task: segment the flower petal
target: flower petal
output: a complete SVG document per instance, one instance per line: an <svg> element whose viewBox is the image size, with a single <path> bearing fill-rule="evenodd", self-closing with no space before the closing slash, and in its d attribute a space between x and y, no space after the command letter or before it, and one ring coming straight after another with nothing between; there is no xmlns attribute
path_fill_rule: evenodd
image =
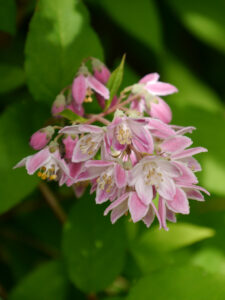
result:
<svg viewBox="0 0 225 300"><path fill-rule="evenodd" d="M203 152L206 152L209 151L205 148L201 147L198 147L194 148L188 149L181 151L183 152L177 153L172 155L172 158L179 159L187 157Z"/></svg>
<svg viewBox="0 0 225 300"><path fill-rule="evenodd" d="M31 175L37 170L46 164L47 162L51 157L50 153L49 152L48 148L45 148L29 158L26 163L26 168L28 172L29 175Z"/></svg>
<svg viewBox="0 0 225 300"><path fill-rule="evenodd" d="M148 210L148 205L143 204L143 203L139 198L136 192L132 192L129 197L128 204L129 209L131 216L132 219L134 223L139 221L140 220L147 214Z"/></svg>
<svg viewBox="0 0 225 300"><path fill-rule="evenodd" d="M146 89L152 94L154 95L158 95L160 96L172 94L178 91L176 87L170 84L162 82L156 82L154 83L150 83L146 85Z"/></svg>
<svg viewBox="0 0 225 300"><path fill-rule="evenodd" d="M158 189L158 193L164 198L168 200L172 200L174 197L176 193L176 188L173 180L171 179L167 176L163 176L163 180L159 185Z"/></svg>
<svg viewBox="0 0 225 300"><path fill-rule="evenodd" d="M162 121L166 123L170 123L172 119L172 112L169 106L165 101L158 97L157 99L158 103L151 102L150 115L151 117L160 119Z"/></svg>
<svg viewBox="0 0 225 300"><path fill-rule="evenodd" d="M122 188L122 187L126 186L127 182L127 176L126 172L119 164L115 164L114 170L115 178L115 182L118 188Z"/></svg>
<svg viewBox="0 0 225 300"><path fill-rule="evenodd" d="M154 220L155 216L155 212L152 206L150 206L148 211L144 218L143 217L143 221L148 228L150 227Z"/></svg>
<svg viewBox="0 0 225 300"><path fill-rule="evenodd" d="M143 203L147 205L151 203L153 197L153 193L152 186L150 185L145 184L144 179L140 176L137 180L135 186L136 191L139 197Z"/></svg>
<svg viewBox="0 0 225 300"><path fill-rule="evenodd" d="M74 79L72 86L72 94L74 99L78 104L82 104L85 98L86 94L87 86L86 82L86 78L82 74L78 76Z"/></svg>
<svg viewBox="0 0 225 300"><path fill-rule="evenodd" d="M161 197L159 197L158 207L159 215L160 215L162 228L163 228L167 231L169 230L166 223L166 207L165 200Z"/></svg>
<svg viewBox="0 0 225 300"><path fill-rule="evenodd" d="M126 200L125 202L123 202L118 206L112 210L110 218L113 225L121 216L122 216L127 212L128 208L128 205Z"/></svg>
<svg viewBox="0 0 225 300"><path fill-rule="evenodd" d="M189 207L189 203L186 195L184 191L181 189L177 187L176 189L176 193L172 201L167 201L167 204L168 208L175 212L185 214L189 214L190 209Z"/></svg>
<svg viewBox="0 0 225 300"><path fill-rule="evenodd" d="M164 141L160 146L163 152L171 152L169 153L175 152L179 152L183 150L187 147L188 147L192 144L192 140L188 137L184 136L176 136L169 138Z"/></svg>
<svg viewBox="0 0 225 300"><path fill-rule="evenodd" d="M87 79L89 87L106 99L109 99L109 90L99 81L94 77L92 76L88 76Z"/></svg>
<svg viewBox="0 0 225 300"><path fill-rule="evenodd" d="M150 73L146 75L139 81L139 83L143 83L145 84L149 82L153 82L152 83L157 81L159 79L160 75L157 73Z"/></svg>
<svg viewBox="0 0 225 300"><path fill-rule="evenodd" d="M186 184L194 184L198 183L198 179L197 178L191 170L184 164L180 162L174 162L174 163L181 171L181 175L175 179L177 180L175 181L180 182Z"/></svg>
<svg viewBox="0 0 225 300"><path fill-rule="evenodd" d="M79 131L82 132L92 133L96 133L100 134L104 132L103 131L102 127L97 126L93 125L85 124L81 124L83 125L79 125Z"/></svg>

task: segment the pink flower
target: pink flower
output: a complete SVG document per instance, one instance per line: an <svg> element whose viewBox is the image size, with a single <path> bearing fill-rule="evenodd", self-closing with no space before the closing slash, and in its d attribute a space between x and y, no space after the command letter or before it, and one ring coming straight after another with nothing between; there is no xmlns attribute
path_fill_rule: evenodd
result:
<svg viewBox="0 0 225 300"><path fill-rule="evenodd" d="M148 121L143 118L136 119L127 117L122 115L115 118L111 124L107 127L107 131L106 135L108 147L113 147L115 150L123 152L128 146L132 145L137 151L143 152L152 153L154 148L152 136L147 128Z"/></svg>
<svg viewBox="0 0 225 300"><path fill-rule="evenodd" d="M131 108L137 110L142 114L145 110L152 118L157 118L161 120L166 123L170 122L172 118L172 113L170 108L167 103L158 96L162 96L171 94L177 92L176 87L170 84L158 81L159 77L159 73L150 73L145 76L140 80L138 84L134 85L132 90L132 94L136 94L141 95L141 99L134 100L131 104Z"/></svg>
<svg viewBox="0 0 225 300"><path fill-rule="evenodd" d="M49 149L48 147L47 147L33 155L26 157L19 162L14 168L25 166L29 175L30 175L34 174L38 169L39 171L37 175L42 179L45 180L55 180L59 181L59 184L63 184L65 179L65 177L70 177L70 172L68 167L64 160L65 159L61 159L60 154L58 150L52 153Z"/></svg>
<svg viewBox="0 0 225 300"><path fill-rule="evenodd" d="M92 180L96 179L94 189L93 187L92 191L96 190L96 203L99 204L105 202L109 199L112 201L119 195L124 192L124 188L126 187L127 183L127 172L122 166L115 162L109 161L95 160L91 160L86 162L84 172L79 175L78 181L83 181Z"/></svg>
<svg viewBox="0 0 225 300"><path fill-rule="evenodd" d="M80 70L78 75L74 80L72 86L72 94L75 101L78 105L81 105L84 101L88 102L92 102L91 96L93 92L91 91L94 91L100 95L105 99L109 99L109 90L98 80L88 72L87 68L83 66Z"/></svg>
<svg viewBox="0 0 225 300"><path fill-rule="evenodd" d="M118 219L129 211L131 216L131 218L134 223L139 221L142 220L146 225L148 228L153 223L155 216L156 215L160 223L162 221L161 220L157 210L154 204L152 202L148 205L144 204L141 200L138 195L135 191L131 191L123 194L116 200L111 203L109 207L105 210L104 215L107 215L111 210L111 222L114 224Z"/></svg>
<svg viewBox="0 0 225 300"><path fill-rule="evenodd" d="M73 134L84 133L88 133L79 139L74 148L72 158L72 162L80 162L85 161L95 156L95 155L102 145L105 133L104 129L105 128L92 125L76 125L72 126L68 126L64 128L60 131L60 133Z"/></svg>
<svg viewBox="0 0 225 300"><path fill-rule="evenodd" d="M78 138L79 137L72 137L71 135L67 135L62 141L64 145L65 149L65 156L63 156L67 159L71 160L75 145L77 144Z"/></svg>
<svg viewBox="0 0 225 300"><path fill-rule="evenodd" d="M48 126L48 127L43 128L39 130L32 135L30 139L30 145L33 149L38 150L39 150L45 147L51 139L53 134L54 134L54 130L52 126Z"/></svg>

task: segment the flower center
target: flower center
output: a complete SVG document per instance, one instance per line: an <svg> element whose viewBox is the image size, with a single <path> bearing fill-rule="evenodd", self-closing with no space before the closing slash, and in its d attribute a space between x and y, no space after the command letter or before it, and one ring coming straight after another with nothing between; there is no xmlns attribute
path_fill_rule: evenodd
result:
<svg viewBox="0 0 225 300"><path fill-rule="evenodd" d="M131 144L132 139L132 135L130 129L127 127L123 125L119 125L117 128L116 137L119 143L123 145L126 144Z"/></svg>
<svg viewBox="0 0 225 300"><path fill-rule="evenodd" d="M93 93L91 89L89 87L86 92L86 96L84 100L84 102L89 103L93 101L92 96Z"/></svg>
<svg viewBox="0 0 225 300"><path fill-rule="evenodd" d="M112 177L111 175L107 175L105 172L102 176L97 179L98 187L102 190L106 189L106 192L109 193L112 191L113 183Z"/></svg>
<svg viewBox="0 0 225 300"><path fill-rule="evenodd" d="M148 164L144 165L143 170L144 177L144 181L146 185L155 185L157 189L159 185L163 180L162 173L158 170L157 165L154 163L150 163L152 164Z"/></svg>
<svg viewBox="0 0 225 300"><path fill-rule="evenodd" d="M82 140L80 144L80 149L83 154L87 154L86 153L89 155L95 154L94 153L96 149L96 142L94 142L92 138L90 137L92 136L88 136L87 138Z"/></svg>

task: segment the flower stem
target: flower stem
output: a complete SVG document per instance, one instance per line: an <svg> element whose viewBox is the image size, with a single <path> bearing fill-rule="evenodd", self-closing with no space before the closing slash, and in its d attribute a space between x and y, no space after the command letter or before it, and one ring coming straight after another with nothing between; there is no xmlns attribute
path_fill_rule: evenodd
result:
<svg viewBox="0 0 225 300"><path fill-rule="evenodd" d="M49 206L50 206L56 216L63 225L66 222L67 218L67 217L63 209L60 205L57 199L50 189L48 185L44 182L40 182L39 187L40 190Z"/></svg>

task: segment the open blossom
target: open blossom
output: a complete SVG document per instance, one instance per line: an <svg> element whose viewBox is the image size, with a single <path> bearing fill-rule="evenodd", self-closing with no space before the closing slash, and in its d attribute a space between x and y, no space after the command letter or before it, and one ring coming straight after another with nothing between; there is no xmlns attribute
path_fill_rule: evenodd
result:
<svg viewBox="0 0 225 300"><path fill-rule="evenodd" d="M131 108L137 110L142 114L145 110L152 118L157 118L161 120L166 123L170 122L172 118L172 113L170 108L166 102L158 96L163 96L171 94L177 92L177 88L170 84L158 81L159 77L159 73L151 73L144 76L139 82L139 83L134 85L132 89L132 94L140 94L140 99L134 100L131 104Z"/></svg>
<svg viewBox="0 0 225 300"><path fill-rule="evenodd" d="M80 105L84 102L91 102L92 100L91 96L93 93L93 91L97 93L103 97L105 99L109 99L109 92L107 88L98 80L92 75L89 73L86 67L81 67L79 74L74 80L72 86L72 94L75 101L78 105Z"/></svg>
<svg viewBox="0 0 225 300"><path fill-rule="evenodd" d="M64 159L61 159L60 155L58 150L57 150L52 153L48 147L47 147L33 155L26 157L19 162L14 168L25 166L29 175L30 175L34 174L38 169L38 175L41 179L46 180L55 180L59 181L59 184L63 184L65 179L65 178L70 177L70 172L68 167Z"/></svg>

